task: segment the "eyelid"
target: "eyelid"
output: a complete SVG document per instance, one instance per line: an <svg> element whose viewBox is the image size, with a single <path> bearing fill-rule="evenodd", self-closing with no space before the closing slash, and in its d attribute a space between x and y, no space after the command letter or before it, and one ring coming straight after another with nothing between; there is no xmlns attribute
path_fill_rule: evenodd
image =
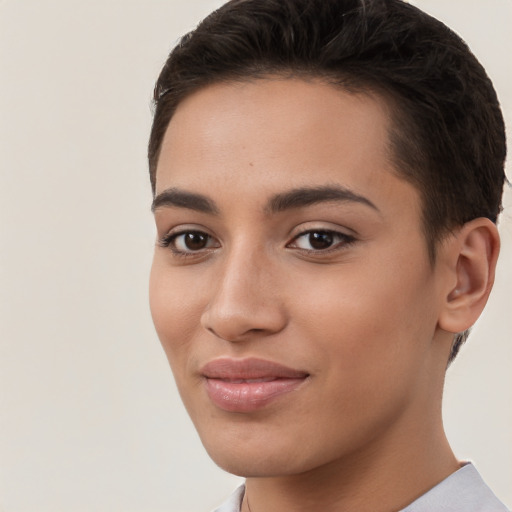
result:
<svg viewBox="0 0 512 512"><path fill-rule="evenodd" d="M305 221L300 223L290 230L290 238L294 238L304 234L305 233L313 231L319 231L330 232L346 236L352 236L357 238L361 237L358 231L348 225L325 219L317 219L319 220Z"/></svg>
<svg viewBox="0 0 512 512"><path fill-rule="evenodd" d="M215 237L211 232L211 230L200 224L184 223L182 224L178 224L172 227L159 230L157 230L164 233L158 236L158 241L163 240L170 237L185 233L193 232L197 232L206 234L206 235Z"/></svg>

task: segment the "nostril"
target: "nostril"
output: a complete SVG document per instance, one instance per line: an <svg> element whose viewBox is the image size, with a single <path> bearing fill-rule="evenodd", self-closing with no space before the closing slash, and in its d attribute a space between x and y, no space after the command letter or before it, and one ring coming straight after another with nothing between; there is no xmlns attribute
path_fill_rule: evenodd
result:
<svg viewBox="0 0 512 512"><path fill-rule="evenodd" d="M205 329L218 338L232 342L241 342L245 340L251 339L255 336L262 336L266 334L270 334L272 332L270 330L263 328L236 329L225 326L220 326L217 330L213 327L210 326Z"/></svg>

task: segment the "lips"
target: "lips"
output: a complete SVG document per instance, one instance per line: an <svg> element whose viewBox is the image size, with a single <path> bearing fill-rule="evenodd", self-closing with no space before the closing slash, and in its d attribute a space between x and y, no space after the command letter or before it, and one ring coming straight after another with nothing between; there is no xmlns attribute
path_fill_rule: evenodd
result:
<svg viewBox="0 0 512 512"><path fill-rule="evenodd" d="M205 380L207 394L212 402L221 409L231 412L252 412L262 408L286 394L296 390L305 382L309 375L307 372L290 368L273 362L255 358L241 359L221 358L210 362L203 367L201 372Z"/></svg>

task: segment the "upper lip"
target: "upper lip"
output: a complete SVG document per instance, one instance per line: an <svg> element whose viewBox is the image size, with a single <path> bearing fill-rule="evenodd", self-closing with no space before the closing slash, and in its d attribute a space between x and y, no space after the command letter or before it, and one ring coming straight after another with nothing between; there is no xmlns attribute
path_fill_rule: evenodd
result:
<svg viewBox="0 0 512 512"><path fill-rule="evenodd" d="M236 359L225 357L213 360L204 365L201 370L201 374L206 378L227 380L244 379L267 379L271 378L276 379L281 378L298 379L307 377L309 374L304 371L291 368L272 361L255 358Z"/></svg>

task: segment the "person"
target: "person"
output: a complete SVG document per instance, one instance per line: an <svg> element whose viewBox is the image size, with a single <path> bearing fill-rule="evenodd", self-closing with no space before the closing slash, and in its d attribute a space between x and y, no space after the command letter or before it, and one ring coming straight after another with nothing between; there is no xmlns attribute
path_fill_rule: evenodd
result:
<svg viewBox="0 0 512 512"><path fill-rule="evenodd" d="M484 307L492 287L500 243L496 223L501 207L506 149L504 123L493 84L463 41L442 23L401 0L231 0L212 14L175 46L161 72L154 90L155 110L148 151L157 239L150 281L150 305L155 326L170 363L181 397L209 455L224 470L245 477L245 482L218 511L224 512L327 511L506 511L472 465L456 458L444 434L441 405L445 373Z"/></svg>

